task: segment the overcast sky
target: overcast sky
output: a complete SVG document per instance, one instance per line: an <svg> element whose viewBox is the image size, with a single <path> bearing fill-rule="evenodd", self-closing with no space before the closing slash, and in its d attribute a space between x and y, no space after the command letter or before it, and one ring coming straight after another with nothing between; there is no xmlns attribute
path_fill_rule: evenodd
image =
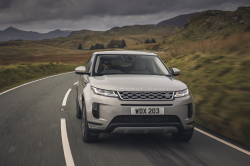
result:
<svg viewBox="0 0 250 166"><path fill-rule="evenodd" d="M156 24L161 21L183 14L213 9L232 11L236 10L240 6L250 6L249 0L0 0L0 31L10 26L13 26L19 29L24 30L31 31L46 32L57 29L68 30L79 30L83 29L98 30L107 30L113 27L138 24Z"/></svg>

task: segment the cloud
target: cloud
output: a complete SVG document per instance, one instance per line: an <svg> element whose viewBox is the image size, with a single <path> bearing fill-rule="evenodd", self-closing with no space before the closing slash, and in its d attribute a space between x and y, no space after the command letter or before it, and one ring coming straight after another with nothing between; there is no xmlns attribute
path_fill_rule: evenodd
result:
<svg viewBox="0 0 250 166"><path fill-rule="evenodd" d="M2 9L9 8L11 3L12 3L13 0L1 0L0 3L0 9Z"/></svg>
<svg viewBox="0 0 250 166"><path fill-rule="evenodd" d="M50 22L59 22L65 25L71 22L72 24L76 23L87 22L95 24L94 20L99 20L103 24L105 24L105 19L113 20L112 18L117 21L118 25L125 25L120 21L130 18L131 23L136 22L136 18L138 23L143 22L147 17L149 24L153 22L152 18L158 18L162 15L162 20L167 19L175 13L178 14L183 14L191 12L202 11L210 9L235 10L239 6L249 4L248 0L193 0L121 0L0 0L0 28L6 25L34 25L43 23L43 26L47 26ZM111 20L109 23L115 24Z"/></svg>

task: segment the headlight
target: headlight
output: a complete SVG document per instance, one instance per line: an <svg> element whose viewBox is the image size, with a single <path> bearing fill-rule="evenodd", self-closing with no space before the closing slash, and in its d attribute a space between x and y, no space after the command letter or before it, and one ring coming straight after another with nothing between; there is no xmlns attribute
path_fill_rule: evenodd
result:
<svg viewBox="0 0 250 166"><path fill-rule="evenodd" d="M106 96L111 97L118 97L118 95L113 92L115 91L101 89L93 87L91 87L94 93L98 95Z"/></svg>
<svg viewBox="0 0 250 166"><path fill-rule="evenodd" d="M178 91L175 93L175 97L182 97L188 95L189 93L188 89L184 89L186 90Z"/></svg>

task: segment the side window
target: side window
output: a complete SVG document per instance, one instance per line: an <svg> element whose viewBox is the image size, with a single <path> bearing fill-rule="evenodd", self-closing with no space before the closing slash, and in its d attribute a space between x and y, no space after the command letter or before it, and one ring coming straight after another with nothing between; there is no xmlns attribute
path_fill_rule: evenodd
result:
<svg viewBox="0 0 250 166"><path fill-rule="evenodd" d="M88 66L90 59L89 57L89 59L85 66L87 71L89 70L89 64Z"/></svg>
<svg viewBox="0 0 250 166"><path fill-rule="evenodd" d="M94 58L94 54L93 54L90 59L88 63L88 70L90 71L91 68L93 63Z"/></svg>

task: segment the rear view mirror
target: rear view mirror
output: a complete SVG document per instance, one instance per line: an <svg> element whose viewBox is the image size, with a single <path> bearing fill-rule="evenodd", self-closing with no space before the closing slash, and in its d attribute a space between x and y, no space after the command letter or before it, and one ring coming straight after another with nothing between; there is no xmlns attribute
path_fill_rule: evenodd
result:
<svg viewBox="0 0 250 166"><path fill-rule="evenodd" d="M172 68L171 70L171 74L174 76L178 76L180 74L180 70L176 68Z"/></svg>
<svg viewBox="0 0 250 166"><path fill-rule="evenodd" d="M75 69L75 73L77 74L81 74L81 75L85 74L89 74L90 73L86 73L86 67L84 66L80 66L76 68Z"/></svg>

